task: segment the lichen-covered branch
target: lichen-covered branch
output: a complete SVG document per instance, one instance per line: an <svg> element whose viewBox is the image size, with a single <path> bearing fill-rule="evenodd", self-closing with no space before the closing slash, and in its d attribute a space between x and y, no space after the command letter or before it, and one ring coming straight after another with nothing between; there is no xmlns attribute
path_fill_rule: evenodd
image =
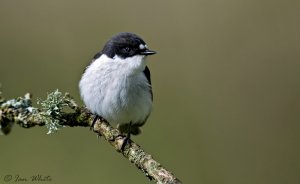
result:
<svg viewBox="0 0 300 184"><path fill-rule="evenodd" d="M78 106L74 100L67 93L64 95L57 90L47 95L47 99L43 101L41 100L37 103L41 104L41 108L32 107L31 95L27 94L23 97L19 97L15 99L7 100L3 99L0 92L0 129L2 133L7 135L11 130L13 124L17 124L24 128L30 128L36 126L46 126L48 130L48 134L55 132L64 126L77 126L88 127L92 124L94 117L86 108ZM137 144L130 139L123 150L121 148L125 140L125 136L118 130L109 125L110 124L103 119L98 119L94 125L94 132L103 137L119 152L132 163L136 165L139 170L143 171L148 178L155 181L160 184L180 184L181 182L169 171L164 168L160 163L153 159L151 155L147 153ZM67 112L65 108L69 108L72 110Z"/></svg>

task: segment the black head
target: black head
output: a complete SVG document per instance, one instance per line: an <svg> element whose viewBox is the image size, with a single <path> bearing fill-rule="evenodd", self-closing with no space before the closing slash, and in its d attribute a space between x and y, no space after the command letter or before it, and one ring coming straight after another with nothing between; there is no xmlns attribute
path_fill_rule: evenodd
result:
<svg viewBox="0 0 300 184"><path fill-rule="evenodd" d="M124 32L116 35L111 38L105 45L102 51L102 54L106 54L108 57L112 58L116 55L117 55L122 58L133 57L131 56L140 55L152 55L156 53L155 51L152 51L147 48L146 44L140 37L135 34L126 32Z"/></svg>

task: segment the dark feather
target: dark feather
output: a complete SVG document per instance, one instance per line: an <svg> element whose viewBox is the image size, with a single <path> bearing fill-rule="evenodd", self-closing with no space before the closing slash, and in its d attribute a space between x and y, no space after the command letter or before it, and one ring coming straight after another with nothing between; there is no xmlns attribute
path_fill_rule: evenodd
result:
<svg viewBox="0 0 300 184"><path fill-rule="evenodd" d="M95 60L99 58L102 54L102 52L98 52L98 54L97 52L93 58L93 60Z"/></svg>
<svg viewBox="0 0 300 184"><path fill-rule="evenodd" d="M99 52L95 54L93 58L90 62L88 66L84 69L83 74L89 66L90 65L97 59L100 57L101 57L102 53L103 52Z"/></svg>
<svg viewBox="0 0 300 184"><path fill-rule="evenodd" d="M153 102L153 95L151 83L150 71L148 67L146 66L144 71L143 72L145 75L147 79L150 86L150 91L152 100Z"/></svg>

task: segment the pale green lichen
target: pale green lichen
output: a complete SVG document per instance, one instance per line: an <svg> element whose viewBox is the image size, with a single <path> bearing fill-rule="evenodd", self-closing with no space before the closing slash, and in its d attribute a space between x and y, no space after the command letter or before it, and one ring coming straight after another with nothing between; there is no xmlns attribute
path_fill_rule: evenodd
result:
<svg viewBox="0 0 300 184"><path fill-rule="evenodd" d="M15 122L19 123L22 127L27 128L31 126L27 122L31 120L27 117L33 117L38 114L38 109L31 106L32 105L31 101L31 97L29 93L28 93L23 97L18 97L18 98L5 101L0 101L0 109L2 109L0 112L2 113L9 114L11 119L8 118L7 117L5 121L1 121L1 116L0 119L0 129L4 134L8 134L10 131L14 122ZM13 109L17 110L19 112L17 116L14 116L6 110L3 111L3 109ZM11 120L7 122L7 119Z"/></svg>
<svg viewBox="0 0 300 184"><path fill-rule="evenodd" d="M24 96L26 97L19 97L15 99L8 100L2 104L0 105L3 107L12 107L16 109L22 108L20 109L25 109L29 107L31 107L31 102L30 97L28 97L26 96L27 94Z"/></svg>
<svg viewBox="0 0 300 184"><path fill-rule="evenodd" d="M57 90L56 91L49 93L46 100L43 101L39 99L38 102L42 107L42 111L40 114L42 118L42 119L45 123L46 127L48 130L47 134L55 133L56 132L61 128L64 126L60 124L61 118L61 113L64 107L68 106L69 105L65 102L68 100L68 96L66 95L62 95L62 93Z"/></svg>

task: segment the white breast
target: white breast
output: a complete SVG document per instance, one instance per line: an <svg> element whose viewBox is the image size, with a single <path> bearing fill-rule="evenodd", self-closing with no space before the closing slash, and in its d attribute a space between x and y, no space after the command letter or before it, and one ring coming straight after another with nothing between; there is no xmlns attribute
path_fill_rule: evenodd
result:
<svg viewBox="0 0 300 184"><path fill-rule="evenodd" d="M82 99L89 110L94 113L102 117L112 124L133 123L141 123L145 121L151 112L152 106L152 99L150 91L150 86L143 72L146 66L146 62L143 56L136 56L125 59L125 60L117 57L113 59L109 58L105 55L103 55L96 60L87 68L80 81L79 86Z"/></svg>

